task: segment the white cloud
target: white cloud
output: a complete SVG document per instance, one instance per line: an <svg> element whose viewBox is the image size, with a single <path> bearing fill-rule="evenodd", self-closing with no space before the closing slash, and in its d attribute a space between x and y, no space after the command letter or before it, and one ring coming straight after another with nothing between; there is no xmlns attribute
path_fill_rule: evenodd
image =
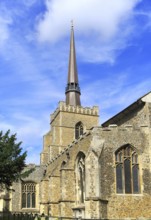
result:
<svg viewBox="0 0 151 220"><path fill-rule="evenodd" d="M4 43L9 37L9 26L12 22L11 19L3 18L1 15L0 17L0 45L1 47Z"/></svg>
<svg viewBox="0 0 151 220"><path fill-rule="evenodd" d="M10 27L13 23L13 19L12 12L13 8L12 10L8 10L8 6L7 8L6 4L7 6L7 2L3 1L5 2L1 1L0 4L0 46L5 46L5 44L3 43L7 42L5 41L9 39L11 34L10 29Z"/></svg>
<svg viewBox="0 0 151 220"><path fill-rule="evenodd" d="M73 19L76 25L77 29L81 32L85 33L86 31L90 32L91 31L95 31L101 34L104 39L112 38L118 31L120 23L121 24L127 19L131 16L133 9L139 1L137 0L129 0L125 1L117 0L70 0L46 0L47 10L40 22L38 27L40 40L44 41L46 40L51 41L55 41L59 38L68 34L69 22Z"/></svg>
<svg viewBox="0 0 151 220"><path fill-rule="evenodd" d="M55 0L46 0L46 4L47 10L43 16L41 17L37 26L38 39L43 42L54 42L59 40L69 34L69 23L73 18L76 28L76 36L81 36L85 38L82 43L78 42L77 50L82 56L85 59L92 62L108 62L113 63L116 56L116 51L126 46L126 40L132 31L132 26L131 20L134 16L133 11L135 7L140 0L129 0L125 1L117 0Z"/></svg>

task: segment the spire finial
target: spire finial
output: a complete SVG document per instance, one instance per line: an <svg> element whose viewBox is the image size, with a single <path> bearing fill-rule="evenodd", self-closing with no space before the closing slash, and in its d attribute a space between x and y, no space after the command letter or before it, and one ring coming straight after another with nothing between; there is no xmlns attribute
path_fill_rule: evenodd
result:
<svg viewBox="0 0 151 220"><path fill-rule="evenodd" d="M80 89L78 81L78 77L76 61L76 57L75 46L74 37L73 20L71 20L71 30L70 47L69 65L68 72L68 80L65 95L66 93L66 104L69 105L75 105L73 106L81 105L80 98Z"/></svg>
<svg viewBox="0 0 151 220"><path fill-rule="evenodd" d="M74 27L73 18L71 21L71 29L75 28Z"/></svg>

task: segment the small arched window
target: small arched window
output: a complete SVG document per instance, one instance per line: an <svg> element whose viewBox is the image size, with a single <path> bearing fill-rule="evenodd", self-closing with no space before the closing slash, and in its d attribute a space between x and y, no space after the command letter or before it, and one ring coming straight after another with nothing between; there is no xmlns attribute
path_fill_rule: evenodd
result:
<svg viewBox="0 0 151 220"><path fill-rule="evenodd" d="M84 203L85 197L85 155L81 152L80 151L77 157L76 172L76 180L77 196L77 202L81 204L82 203Z"/></svg>
<svg viewBox="0 0 151 220"><path fill-rule="evenodd" d="M117 193L124 193L126 194L139 193L139 171L138 156L136 152L132 146L130 145L126 145L116 151L115 155L116 171L116 189Z"/></svg>
<svg viewBox="0 0 151 220"><path fill-rule="evenodd" d="M36 184L32 182L24 182L26 183L22 183L22 208L35 208L36 206Z"/></svg>
<svg viewBox="0 0 151 220"><path fill-rule="evenodd" d="M77 139L81 136L79 135L83 135L83 126L82 122L78 122L75 126L75 139Z"/></svg>

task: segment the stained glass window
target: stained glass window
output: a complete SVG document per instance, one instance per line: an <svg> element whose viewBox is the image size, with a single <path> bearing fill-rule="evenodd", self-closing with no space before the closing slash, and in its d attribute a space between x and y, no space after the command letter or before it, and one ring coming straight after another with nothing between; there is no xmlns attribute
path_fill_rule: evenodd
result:
<svg viewBox="0 0 151 220"><path fill-rule="evenodd" d="M118 194L119 193L123 193L123 183L122 178L123 174L122 176L123 169L122 168L122 164L118 164L116 168L116 172L117 184L116 185Z"/></svg>
<svg viewBox="0 0 151 220"><path fill-rule="evenodd" d="M124 172L125 186L125 193L131 193L132 192L131 187L132 187L131 184L131 161L129 159L125 159L124 162Z"/></svg>
<svg viewBox="0 0 151 220"><path fill-rule="evenodd" d="M35 208L35 193L32 193L32 208Z"/></svg>
<svg viewBox="0 0 151 220"><path fill-rule="evenodd" d="M35 208L36 206L36 185L35 183L27 182L26 183L22 183L22 208Z"/></svg>
<svg viewBox="0 0 151 220"><path fill-rule="evenodd" d="M22 208L26 208L26 194L24 193L22 193Z"/></svg>
<svg viewBox="0 0 151 220"><path fill-rule="evenodd" d="M139 169L137 164L133 166L133 189L134 193L139 193Z"/></svg>
<svg viewBox="0 0 151 220"><path fill-rule="evenodd" d="M138 156L136 152L132 146L130 145L126 145L116 151L115 155L116 171L116 189L117 193L127 193L125 194L139 193L139 171Z"/></svg>

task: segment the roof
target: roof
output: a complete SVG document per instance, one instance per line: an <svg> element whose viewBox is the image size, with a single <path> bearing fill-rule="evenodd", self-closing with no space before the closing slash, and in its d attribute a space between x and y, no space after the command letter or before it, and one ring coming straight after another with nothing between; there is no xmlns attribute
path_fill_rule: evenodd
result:
<svg viewBox="0 0 151 220"><path fill-rule="evenodd" d="M145 104L145 102L151 102L151 92L149 92L141 97L136 101L120 112L118 113L114 116L103 123L102 126L105 127L109 126L111 124L118 124L119 121L124 117L138 109L144 106Z"/></svg>

